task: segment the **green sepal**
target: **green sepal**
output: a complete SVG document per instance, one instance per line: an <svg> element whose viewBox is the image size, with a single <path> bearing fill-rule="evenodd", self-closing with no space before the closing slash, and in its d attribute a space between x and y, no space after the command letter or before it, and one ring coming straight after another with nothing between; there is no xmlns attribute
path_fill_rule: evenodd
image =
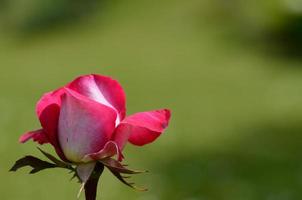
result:
<svg viewBox="0 0 302 200"><path fill-rule="evenodd" d="M44 151L38 147L37 147L40 152L50 160L54 163L55 163L57 167L64 168L72 170L74 170L74 169L71 164L64 162L58 159L54 156Z"/></svg>
<svg viewBox="0 0 302 200"><path fill-rule="evenodd" d="M107 158L99 161L100 162L109 169L110 172L123 183L128 186L134 189L141 191L147 191L147 189L145 188L139 187L134 184L134 183L126 181L125 179L130 178L130 176L124 176L121 174L135 174L144 173L148 171L136 170L131 170L126 168L127 165L124 165L122 164L118 161L111 158Z"/></svg>
<svg viewBox="0 0 302 200"><path fill-rule="evenodd" d="M30 174L33 174L45 169L53 168L57 167L56 165L42 160L37 158L33 156L26 156L16 161L12 168L11 167L10 171L16 171L21 168L28 166L30 166L33 168L30 172Z"/></svg>
<svg viewBox="0 0 302 200"><path fill-rule="evenodd" d="M10 171L16 171L21 168L28 166L30 166L33 168L30 172L30 174L33 174L45 169L52 168L62 168L66 169L70 171L70 173L74 173L72 179L75 177L79 178L76 173L76 169L71 165L73 164L65 162L58 159L54 156L46 152L39 148L38 149L39 151L51 161L52 161L52 163L40 159L33 156L26 156L16 161L12 168L11 167Z"/></svg>

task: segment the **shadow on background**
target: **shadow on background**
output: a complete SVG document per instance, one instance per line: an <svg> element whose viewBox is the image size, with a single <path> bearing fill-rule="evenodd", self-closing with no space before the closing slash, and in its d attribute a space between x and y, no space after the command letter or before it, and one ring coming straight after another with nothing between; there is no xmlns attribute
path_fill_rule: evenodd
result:
<svg viewBox="0 0 302 200"><path fill-rule="evenodd" d="M32 0L28 1L22 6L22 2L14 1L10 1L0 0L0 6L3 5L2 9L2 18L4 18L5 24L2 26L6 29L11 29L16 32L20 35L25 35L34 34L42 32L48 31L54 28L65 27L66 25L73 24L82 20L86 19L94 14L102 7L101 5L106 0L48 0L40 1Z"/></svg>
<svg viewBox="0 0 302 200"><path fill-rule="evenodd" d="M255 48L256 51L260 51L274 55L290 58L300 59L302 54L302 7L298 1L292 0L273 0L261 1L257 0L253 1L237 0L223 1L225 0L214 0L206 6L210 9L199 11L199 21L206 21L206 23L213 26L231 40L238 40L239 43L245 45L250 49Z"/></svg>
<svg viewBox="0 0 302 200"><path fill-rule="evenodd" d="M184 199L213 200L217 199L234 200L239 200L243 199L248 200L281 200L298 199L301 197L302 177L302 153L301 149L302 143L302 124L297 124L279 125L275 123L253 128L245 131L250 133L247 137L232 146L223 152L196 152L178 156L171 160L167 160L167 163L158 169L163 187L169 189L162 192L160 199Z"/></svg>
<svg viewBox="0 0 302 200"><path fill-rule="evenodd" d="M290 57L294 57L299 58L302 54L302 14L291 14L289 13L283 18L284 20L280 25L275 27L272 29L267 31L266 35L262 40L270 42L268 43L274 46L270 48L276 53L279 54L283 54Z"/></svg>

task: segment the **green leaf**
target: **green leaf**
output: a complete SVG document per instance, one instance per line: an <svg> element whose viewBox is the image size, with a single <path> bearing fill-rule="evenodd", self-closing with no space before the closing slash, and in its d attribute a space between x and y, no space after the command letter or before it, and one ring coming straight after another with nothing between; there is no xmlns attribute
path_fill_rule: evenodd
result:
<svg viewBox="0 0 302 200"><path fill-rule="evenodd" d="M21 168L28 166L30 166L33 168L30 172L30 174L33 174L45 169L58 167L56 165L39 159L35 157L31 156L26 156L16 161L12 168L11 167L10 171L16 171Z"/></svg>

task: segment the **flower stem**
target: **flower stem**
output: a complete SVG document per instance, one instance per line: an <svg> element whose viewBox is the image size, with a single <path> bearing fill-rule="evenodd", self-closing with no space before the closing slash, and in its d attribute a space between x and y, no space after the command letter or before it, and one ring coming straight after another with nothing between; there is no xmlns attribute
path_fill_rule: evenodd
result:
<svg viewBox="0 0 302 200"><path fill-rule="evenodd" d="M88 180L85 185L85 196L86 200L96 200L97 192L97 187L99 179L104 169L104 165L98 162L97 163L92 174Z"/></svg>

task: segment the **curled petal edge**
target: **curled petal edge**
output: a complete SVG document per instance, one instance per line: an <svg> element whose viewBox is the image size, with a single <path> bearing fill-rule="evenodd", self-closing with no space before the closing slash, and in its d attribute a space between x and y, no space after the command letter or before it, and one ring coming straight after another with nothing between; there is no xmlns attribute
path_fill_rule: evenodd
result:
<svg viewBox="0 0 302 200"><path fill-rule="evenodd" d="M88 163L86 162L101 160L112 157L116 155L119 161L122 161L124 157L120 149L117 144L113 141L108 141L105 145L103 149L102 149L98 152L86 155L83 157L82 162Z"/></svg>

